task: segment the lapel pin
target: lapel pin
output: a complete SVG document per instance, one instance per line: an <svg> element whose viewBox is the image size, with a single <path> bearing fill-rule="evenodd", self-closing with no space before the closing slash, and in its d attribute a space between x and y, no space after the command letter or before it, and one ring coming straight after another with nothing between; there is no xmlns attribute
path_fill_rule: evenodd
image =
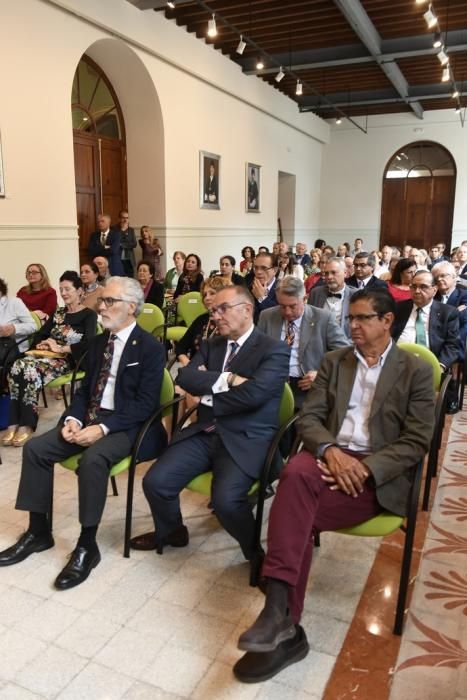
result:
<svg viewBox="0 0 467 700"><path fill-rule="evenodd" d="M132 345L137 345L138 340L137 342L137 340L133 340L132 343Z"/></svg>

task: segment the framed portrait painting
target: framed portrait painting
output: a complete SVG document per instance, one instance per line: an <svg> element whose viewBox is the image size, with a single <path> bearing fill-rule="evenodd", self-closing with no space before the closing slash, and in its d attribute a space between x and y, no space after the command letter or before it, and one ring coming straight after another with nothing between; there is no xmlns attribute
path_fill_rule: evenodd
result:
<svg viewBox="0 0 467 700"><path fill-rule="evenodd" d="M199 161L200 173L199 177L200 191L200 207L208 209L220 209L220 190L219 186L220 180L220 162L221 156L204 151L200 151L199 156Z"/></svg>
<svg viewBox="0 0 467 700"><path fill-rule="evenodd" d="M261 166L248 162L246 165L246 171L245 175L246 181L246 212L257 213L261 212L260 203L261 187L260 176Z"/></svg>

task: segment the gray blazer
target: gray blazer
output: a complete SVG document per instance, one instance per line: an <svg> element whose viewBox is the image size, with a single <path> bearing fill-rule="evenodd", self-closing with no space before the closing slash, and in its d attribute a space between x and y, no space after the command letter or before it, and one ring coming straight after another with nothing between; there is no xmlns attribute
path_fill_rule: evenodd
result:
<svg viewBox="0 0 467 700"><path fill-rule="evenodd" d="M350 330L349 325L345 320L349 312L350 299L357 290L357 288L351 287L346 284L344 287L344 292L342 312L340 323L340 326L348 338L350 338ZM308 304L320 308L326 308L327 288L324 284L311 289L308 299Z"/></svg>
<svg viewBox="0 0 467 700"><path fill-rule="evenodd" d="M303 367L304 372L319 369L325 352L349 345L349 341L329 310L315 308L311 306L305 306L304 314L300 330L299 347L299 360ZM259 317L258 326L264 333L280 341L283 324L283 320L278 306L264 310Z"/></svg>

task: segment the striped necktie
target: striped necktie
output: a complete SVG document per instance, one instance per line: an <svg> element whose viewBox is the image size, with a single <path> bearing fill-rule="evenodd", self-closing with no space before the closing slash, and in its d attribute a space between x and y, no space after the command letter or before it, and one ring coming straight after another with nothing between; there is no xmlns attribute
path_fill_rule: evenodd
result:
<svg viewBox="0 0 467 700"><path fill-rule="evenodd" d="M238 342L233 341L229 341L230 347L230 351L225 363L223 371L225 372L229 372L231 364L237 353L239 346Z"/></svg>
<svg viewBox="0 0 467 700"><path fill-rule="evenodd" d="M295 326L293 321L289 321L287 327L285 338L285 342L289 347L293 346L293 345L295 338Z"/></svg>

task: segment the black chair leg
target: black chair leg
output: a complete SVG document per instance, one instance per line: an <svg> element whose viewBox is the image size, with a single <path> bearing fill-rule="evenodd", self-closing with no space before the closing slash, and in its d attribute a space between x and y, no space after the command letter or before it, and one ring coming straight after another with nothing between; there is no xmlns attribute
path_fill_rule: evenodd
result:
<svg viewBox="0 0 467 700"><path fill-rule="evenodd" d="M112 492L113 496L118 496L118 490L116 480L114 476L110 476L112 477L110 478L111 482Z"/></svg>
<svg viewBox="0 0 467 700"><path fill-rule="evenodd" d="M128 473L127 498L124 541L124 557L129 559L130 555L131 524L132 526L132 509L134 486L135 470L136 466L132 463L130 466Z"/></svg>
<svg viewBox="0 0 467 700"><path fill-rule="evenodd" d="M46 408L48 408L48 404L47 400L44 386L43 385L41 390L44 406Z"/></svg>
<svg viewBox="0 0 467 700"><path fill-rule="evenodd" d="M52 533L53 527L53 511L54 489L54 471L52 468L51 485L50 500L49 511L47 515L50 533Z"/></svg>
<svg viewBox="0 0 467 700"><path fill-rule="evenodd" d="M61 386L62 395L65 406L65 408L68 408L68 402L66 390L66 386L64 385Z"/></svg>

